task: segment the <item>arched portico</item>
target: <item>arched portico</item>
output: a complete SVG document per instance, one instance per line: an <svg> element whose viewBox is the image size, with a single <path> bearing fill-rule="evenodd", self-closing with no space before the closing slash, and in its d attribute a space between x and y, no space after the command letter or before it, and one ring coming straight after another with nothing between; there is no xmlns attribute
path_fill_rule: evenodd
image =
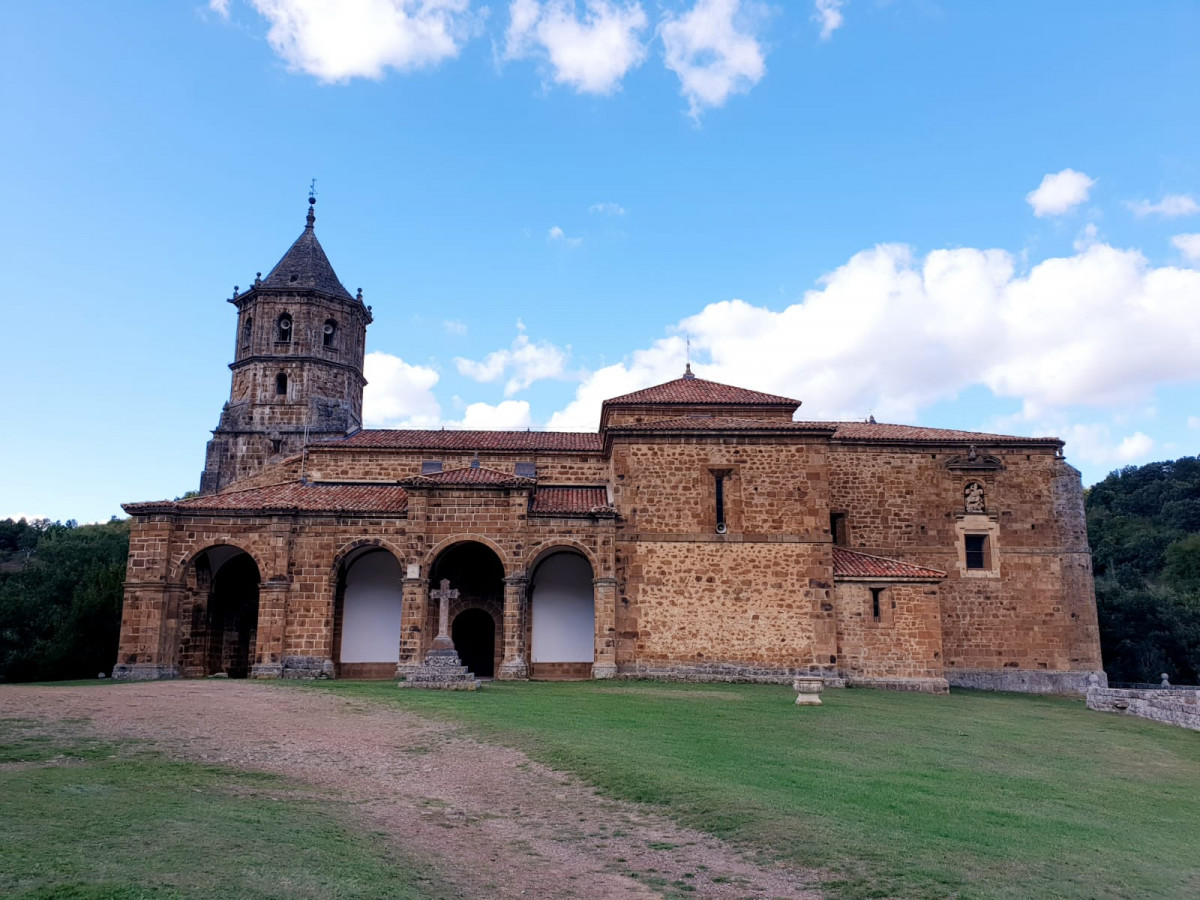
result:
<svg viewBox="0 0 1200 900"><path fill-rule="evenodd" d="M393 676L399 659L403 609L401 564L394 554L376 542L366 542L341 555L336 578L333 624L334 663L339 677L360 678L389 678Z"/></svg>
<svg viewBox="0 0 1200 900"><path fill-rule="evenodd" d="M529 587L530 625L530 676L537 679L553 679L590 678L595 660L596 642L596 624L593 569L587 558L574 548L558 547L541 554L532 572Z"/></svg>
<svg viewBox="0 0 1200 900"><path fill-rule="evenodd" d="M182 674L193 677L224 675L231 678L249 678L258 653L261 575L258 564L249 553L234 545L223 544L212 546L195 554L189 561L185 574L189 597L183 610L180 632L179 656Z"/></svg>
<svg viewBox="0 0 1200 900"><path fill-rule="evenodd" d="M469 539L445 545L429 567L429 584L439 589L444 582L456 596L448 600L447 622L455 649L463 663L478 677L491 677L496 674L504 657L504 630L500 626L504 622L507 596L504 563L489 541ZM428 603L423 633L432 636L439 634L439 602Z"/></svg>

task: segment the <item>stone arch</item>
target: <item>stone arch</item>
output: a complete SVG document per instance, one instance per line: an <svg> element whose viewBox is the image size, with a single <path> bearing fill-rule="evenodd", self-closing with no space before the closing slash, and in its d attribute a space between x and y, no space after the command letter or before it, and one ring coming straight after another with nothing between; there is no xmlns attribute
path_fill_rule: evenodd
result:
<svg viewBox="0 0 1200 900"><path fill-rule="evenodd" d="M506 583L505 561L492 541L471 539L442 542L440 551L430 561L427 575L429 584L437 587L443 578L459 595L448 602L450 636L455 642L456 651L466 652L467 648L458 646L463 635L454 625L462 614L475 610L486 613L492 623L492 653L486 665L470 668L475 674L490 678L499 668L504 650L504 623ZM439 603L429 603L426 615L425 628L427 633L436 634L438 629ZM470 655L478 656L483 651L475 647Z"/></svg>
<svg viewBox="0 0 1200 900"><path fill-rule="evenodd" d="M198 677L220 674L235 678L248 678L257 658L260 615L260 588L264 580L261 567L253 554L236 544L219 540L185 557L180 576L184 587L178 634L180 662L183 674Z"/></svg>
<svg viewBox="0 0 1200 900"><path fill-rule="evenodd" d="M240 543L217 538L196 549L184 553L171 572L169 582L173 584L186 585L188 580L189 573L193 570L196 562L201 556L216 548L229 548L234 551L244 553L250 557L258 568L260 575L265 581L264 567L255 552L248 549Z"/></svg>
<svg viewBox="0 0 1200 900"><path fill-rule="evenodd" d="M544 559L558 552L567 551L573 551L584 557L590 565L593 577L600 577L603 570L595 551L584 543L570 538L554 537L535 545L526 553L524 569L532 578L535 569Z"/></svg>
<svg viewBox="0 0 1200 900"><path fill-rule="evenodd" d="M338 548L327 571L328 585L331 590L335 588L339 573L345 560L356 551L365 547L377 548L389 551L403 566L407 557L403 550L391 541L381 538L359 538L345 543Z"/></svg>
<svg viewBox="0 0 1200 900"><path fill-rule="evenodd" d="M529 639L531 674L532 678L589 678L595 661L597 613L595 591L596 570L592 561L576 547L558 543L539 553L531 570L528 590L529 610Z"/></svg>
<svg viewBox="0 0 1200 900"><path fill-rule="evenodd" d="M391 678L398 663L402 621L404 563L401 555L385 541L372 539L352 541L336 555L333 576L331 650L339 677Z"/></svg>
<svg viewBox="0 0 1200 900"><path fill-rule="evenodd" d="M512 571L513 562L509 553L493 540L482 535L471 533L461 533L447 537L427 551L422 561L422 570L428 577L432 577L433 565L442 554L456 544L465 543L478 543L490 549L500 560L505 576L516 574Z"/></svg>

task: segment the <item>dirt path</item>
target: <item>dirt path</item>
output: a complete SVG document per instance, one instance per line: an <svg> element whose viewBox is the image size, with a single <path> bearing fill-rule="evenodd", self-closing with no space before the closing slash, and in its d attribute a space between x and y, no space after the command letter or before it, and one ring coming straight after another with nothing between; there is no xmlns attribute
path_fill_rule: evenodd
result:
<svg viewBox="0 0 1200 900"><path fill-rule="evenodd" d="M774 865L759 865L712 836L685 829L640 806L601 798L588 786L532 761L517 751L471 740L454 727L359 699L244 682L164 682L106 688L8 687L0 688L0 716L57 719L86 717L99 735L147 740L177 757L284 774L336 792L408 852L430 861L466 898L641 898L678 895L673 881L693 887L692 896L711 898L815 898L816 873Z"/></svg>

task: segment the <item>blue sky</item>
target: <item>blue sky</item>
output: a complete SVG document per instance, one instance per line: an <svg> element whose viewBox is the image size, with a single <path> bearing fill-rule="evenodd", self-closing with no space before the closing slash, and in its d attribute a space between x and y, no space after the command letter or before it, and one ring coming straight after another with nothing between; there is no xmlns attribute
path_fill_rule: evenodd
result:
<svg viewBox="0 0 1200 900"><path fill-rule="evenodd" d="M343 282L373 305L366 412L371 425L594 428L601 399L679 375L687 332L699 375L801 398L801 418L857 418L1061 436L1088 484L1117 466L1197 453L1200 429L1200 4L963 3L899 0L752 3L745 0L499 0L342 0L232 0L228 2L12 4L0 37L3 197L7 396L0 452L0 514L105 520L125 501L175 496L197 485L205 442L228 394L235 311L224 299L270 269L302 229L308 179L318 178L317 232Z"/></svg>

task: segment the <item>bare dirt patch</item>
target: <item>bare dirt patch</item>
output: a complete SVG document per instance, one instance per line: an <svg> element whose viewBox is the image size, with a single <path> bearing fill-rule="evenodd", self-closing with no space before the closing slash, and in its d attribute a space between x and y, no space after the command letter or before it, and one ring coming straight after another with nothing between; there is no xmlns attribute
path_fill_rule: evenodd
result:
<svg viewBox="0 0 1200 900"><path fill-rule="evenodd" d="M684 895L717 898L816 898L817 873L751 859L709 835L687 829L642 806L601 798L590 786L536 763L517 751L472 740L455 727L358 699L243 682L167 682L106 687L6 687L0 690L0 716L58 720L87 716L91 724L77 727L105 737L144 740L179 758L284 774L337 794L373 827L385 832L408 852L429 860L466 897L640 898Z"/></svg>

